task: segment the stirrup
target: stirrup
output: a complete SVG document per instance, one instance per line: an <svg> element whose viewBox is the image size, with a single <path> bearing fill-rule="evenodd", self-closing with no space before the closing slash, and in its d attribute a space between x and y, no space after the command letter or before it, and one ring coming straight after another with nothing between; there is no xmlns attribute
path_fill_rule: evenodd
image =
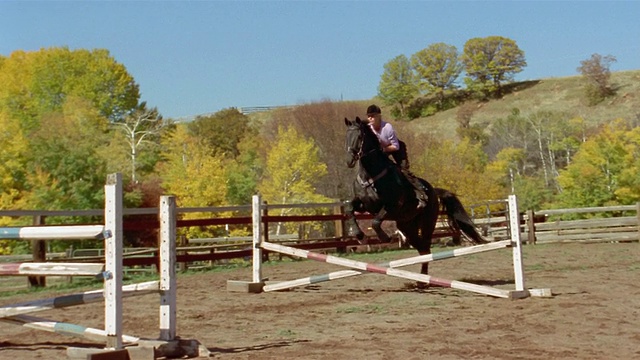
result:
<svg viewBox="0 0 640 360"><path fill-rule="evenodd" d="M417 209L421 209L426 207L427 203L426 202L422 197L418 197L418 203L416 207Z"/></svg>

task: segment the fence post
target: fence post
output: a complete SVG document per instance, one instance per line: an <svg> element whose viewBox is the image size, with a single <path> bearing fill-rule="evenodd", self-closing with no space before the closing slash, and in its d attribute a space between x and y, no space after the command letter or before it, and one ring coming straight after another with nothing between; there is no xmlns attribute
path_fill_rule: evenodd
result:
<svg viewBox="0 0 640 360"><path fill-rule="evenodd" d="M535 244L536 242L535 229L535 215L533 209L528 209L527 212L528 221L527 224L528 235L527 244Z"/></svg>
<svg viewBox="0 0 640 360"><path fill-rule="evenodd" d="M333 211L334 215L341 215L340 219L334 222L335 226L335 235L342 240L344 240L345 236L344 230L345 226L344 207L344 203L340 203L342 204L335 206Z"/></svg>
<svg viewBox="0 0 640 360"><path fill-rule="evenodd" d="M187 239L185 235L181 235L179 239L179 246L182 247L187 247L188 243ZM184 272L188 270L188 265L186 261L184 261L178 263L179 271ZM181 252L181 255L188 255L188 250L187 252L186 250Z"/></svg>
<svg viewBox="0 0 640 360"><path fill-rule="evenodd" d="M640 202L637 202L636 205L636 215L638 222L638 226L637 224L638 230L638 238L640 241Z"/></svg>
<svg viewBox="0 0 640 360"><path fill-rule="evenodd" d="M31 240L33 262L41 263L46 262L46 240ZM46 276L28 276L28 283L29 287L46 287ZM39 226L44 225L45 221L45 215L35 215L33 218L33 225Z"/></svg>

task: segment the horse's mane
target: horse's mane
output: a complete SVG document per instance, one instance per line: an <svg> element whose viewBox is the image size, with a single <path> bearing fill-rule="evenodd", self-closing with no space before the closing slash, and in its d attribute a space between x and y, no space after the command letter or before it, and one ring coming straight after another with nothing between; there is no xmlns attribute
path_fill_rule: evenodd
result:
<svg viewBox="0 0 640 360"><path fill-rule="evenodd" d="M372 142L372 143L376 145L373 146L376 148L371 150L378 150L382 156L387 162L391 163L391 160L384 152L377 136L373 131L369 125L370 124L366 121L361 121L359 125L363 132L365 137L368 137L368 140Z"/></svg>

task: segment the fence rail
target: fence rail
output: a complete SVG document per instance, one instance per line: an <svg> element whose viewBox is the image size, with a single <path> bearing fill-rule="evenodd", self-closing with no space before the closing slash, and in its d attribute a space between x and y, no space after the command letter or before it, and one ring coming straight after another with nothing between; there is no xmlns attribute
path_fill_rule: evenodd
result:
<svg viewBox="0 0 640 360"><path fill-rule="evenodd" d="M640 202L635 205L578 208L574 209L558 209L534 211L527 212L526 220L527 224L523 231L527 237L537 243L566 242L635 242L640 241ZM563 220L563 216L575 216L579 214L598 214L599 217L592 217L585 219L575 219ZM528 220L532 218L544 218L544 221L537 222ZM622 216L626 214L635 212L634 216Z"/></svg>

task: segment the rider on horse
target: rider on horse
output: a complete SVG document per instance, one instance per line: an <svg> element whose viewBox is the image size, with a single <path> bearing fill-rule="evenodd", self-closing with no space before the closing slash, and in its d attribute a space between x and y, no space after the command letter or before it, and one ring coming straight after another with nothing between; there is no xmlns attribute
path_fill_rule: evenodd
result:
<svg viewBox="0 0 640 360"><path fill-rule="evenodd" d="M409 171L409 163L405 143L399 140L391 124L382 120L381 109L376 105L370 105L367 109L367 117L371 128L376 135L384 152L390 155L399 167L402 173L414 188L418 202L417 208L420 209L426 207L427 196L422 184L418 178Z"/></svg>

